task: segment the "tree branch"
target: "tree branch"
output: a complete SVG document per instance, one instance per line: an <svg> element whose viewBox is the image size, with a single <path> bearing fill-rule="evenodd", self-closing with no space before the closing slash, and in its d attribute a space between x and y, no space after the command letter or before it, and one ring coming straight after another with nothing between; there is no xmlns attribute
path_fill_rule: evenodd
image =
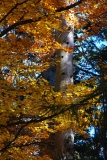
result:
<svg viewBox="0 0 107 160"><path fill-rule="evenodd" d="M97 96L102 94L104 92L103 89L102 87L101 89L101 85L91 94L90 94L87 96L82 100L75 104L68 105L64 105L62 106L61 104L61 108L60 110L55 112L51 115L42 117L33 117L31 120L27 121L26 121L22 119L21 121L21 119L15 122L6 123L8 124L6 125L0 125L0 127L4 127L16 125L22 125L20 124L25 125L27 125L33 123L37 123L47 120L51 119L59 115L64 113L69 110L72 110L70 109L77 107L78 105L78 107L84 104L85 104L85 102ZM105 92L107 91L106 89ZM58 108L60 108L59 106Z"/></svg>
<svg viewBox="0 0 107 160"><path fill-rule="evenodd" d="M72 8L73 8L78 5L82 3L82 0L79 0L79 1L75 3L65 7L58 8L56 11L56 12L60 12L71 9Z"/></svg>
<svg viewBox="0 0 107 160"><path fill-rule="evenodd" d="M27 23L37 22L41 20L43 18L41 17L40 17L36 20L30 19L17 22L13 24L4 30L0 33L0 37L4 36L6 34L13 29L14 29L19 26L22 25L29 24ZM79 1L75 3L65 7L62 7L56 10L55 12L58 13L56 12L61 12L67 10L68 10L82 3L82 0L79 0ZM29 0L26 0L20 3L18 3L5 15L0 21L1 22L14 10L17 6L27 2ZM39 0L38 0L37 4L38 3L41 1Z"/></svg>
<svg viewBox="0 0 107 160"><path fill-rule="evenodd" d="M58 116L58 115L63 113L67 111L72 109L73 108L78 107L82 105L83 105L87 104L85 102L89 100L90 100L90 99L102 94L103 93L107 91L103 90L103 87L102 89L101 84L93 93L89 95L78 103L76 104L68 105L68 107L63 107L60 111L53 114L47 117L38 118L34 119L31 120L26 122L27 121L19 121L9 124L7 124L7 126L20 125L22 124L24 126L21 126L21 127L18 131L14 139L10 142L3 148L0 150L0 152L3 152L8 149L11 145L18 137L21 132L22 129L26 126L32 123L36 123L44 121L48 119L52 119L54 117Z"/></svg>
<svg viewBox="0 0 107 160"><path fill-rule="evenodd" d="M95 76L99 77L100 76L88 70L82 68L74 64L75 68L76 67L82 71L87 72L85 73L92 74L94 76Z"/></svg>
<svg viewBox="0 0 107 160"><path fill-rule="evenodd" d="M40 21L42 18L40 16L37 20L29 19L17 22L13 24L4 30L0 33L0 37L4 36L6 34L13 29L19 26L24 25L29 23L36 22Z"/></svg>
<svg viewBox="0 0 107 160"><path fill-rule="evenodd" d="M6 146L3 146L5 147L1 149L0 152L2 153L6 151L4 150L7 150L11 145L18 137L20 134L22 130L26 125L22 125L24 126L21 126L17 133L13 139L13 140L9 142Z"/></svg>
<svg viewBox="0 0 107 160"><path fill-rule="evenodd" d="M10 8L12 9L0 20L0 24L10 13L12 13L13 10L17 8L17 6L21 5L27 2L29 0L25 0L25 1L18 3L14 4L16 5L12 7L14 8Z"/></svg>

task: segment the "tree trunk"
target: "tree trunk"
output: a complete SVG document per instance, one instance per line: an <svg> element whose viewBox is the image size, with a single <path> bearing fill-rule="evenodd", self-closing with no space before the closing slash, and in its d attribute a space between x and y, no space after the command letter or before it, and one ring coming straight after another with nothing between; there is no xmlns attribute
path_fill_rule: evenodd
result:
<svg viewBox="0 0 107 160"><path fill-rule="evenodd" d="M66 84L72 84L73 82L73 57L72 53L65 52L64 50L58 50L57 53L57 59L58 61L56 65L56 91L64 90L67 89L63 86ZM58 32L57 36L59 38L57 39L59 43L60 43L65 47L69 47L69 48L73 47L73 30L69 30L65 32L61 33L62 32Z"/></svg>
<svg viewBox="0 0 107 160"><path fill-rule="evenodd" d="M66 88L65 84L73 84L73 57L72 53L65 52L64 50L58 50L56 54L57 54L57 58L58 62L56 64L56 91L65 90L66 90ZM55 160L60 160L67 159L72 160L73 158L73 152L74 136L73 132L70 128L69 130L62 132L57 132L55 135ZM59 31L57 32L57 36L56 38L58 42L62 44L62 46L70 48L73 48L74 44L74 38L73 28L72 28L65 32L61 32ZM65 20L61 20L63 21L62 23L67 26L66 22Z"/></svg>

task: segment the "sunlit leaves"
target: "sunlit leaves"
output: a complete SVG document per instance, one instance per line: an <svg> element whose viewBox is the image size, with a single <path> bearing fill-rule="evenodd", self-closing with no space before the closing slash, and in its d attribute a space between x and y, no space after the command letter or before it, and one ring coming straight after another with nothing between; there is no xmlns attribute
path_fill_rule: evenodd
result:
<svg viewBox="0 0 107 160"><path fill-rule="evenodd" d="M45 154L39 157L38 152L41 146L45 147L47 143L46 142L42 143L42 139L47 140L50 134L58 131L62 131L71 128L76 132L88 138L88 137L84 131L87 129L90 124L96 125L98 121L95 119L95 115L100 116L100 112L97 110L88 114L87 110L93 107L100 97L98 96L91 97L90 95L96 91L97 85L94 81L94 79L91 79L78 85L73 85L67 86L67 91L55 92L54 87L50 86L48 82L39 74L45 71L51 65L55 65L55 58L53 61L52 57L56 49L62 49L67 52L72 52L72 48L62 47L59 43L55 41L55 35L54 30L67 31L68 29L72 29L72 24L78 29L88 25L87 18L91 23L89 30L93 30L90 33L85 30L83 31L83 35L77 40L81 41L88 36L94 33L93 32L97 34L100 28L106 26L106 15L104 14L107 8L106 1L99 0L98 2L91 0L84 1L78 6L70 10L68 10L57 13L56 10L62 7L66 7L65 3L60 0L8 0L3 0L0 4L0 36L1 34L0 43L0 114L0 151L1 149L0 159L4 160L8 158L18 160L27 159L31 160L36 159L42 160L51 159ZM58 18L62 16L65 18L70 28L67 27L61 28L62 21ZM84 99L89 96L89 98L86 104ZM26 20L33 20L29 23L24 23ZM102 68L106 71L106 66ZM103 77L106 81L107 76ZM7 70L3 68L7 66ZM72 0L70 3L74 3ZM29 53L31 56L29 59Z"/></svg>

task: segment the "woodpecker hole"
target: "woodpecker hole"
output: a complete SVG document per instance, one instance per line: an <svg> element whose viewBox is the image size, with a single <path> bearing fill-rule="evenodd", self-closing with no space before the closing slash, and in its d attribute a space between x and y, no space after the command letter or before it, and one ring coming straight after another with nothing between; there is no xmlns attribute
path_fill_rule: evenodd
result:
<svg viewBox="0 0 107 160"><path fill-rule="evenodd" d="M62 75L66 74L64 73L63 71Z"/></svg>
<svg viewBox="0 0 107 160"><path fill-rule="evenodd" d="M69 77L72 78L74 76L72 75Z"/></svg>

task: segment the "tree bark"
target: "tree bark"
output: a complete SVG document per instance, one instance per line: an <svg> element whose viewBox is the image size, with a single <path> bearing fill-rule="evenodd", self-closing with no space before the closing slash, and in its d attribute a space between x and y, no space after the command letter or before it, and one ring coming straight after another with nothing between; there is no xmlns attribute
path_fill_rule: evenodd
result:
<svg viewBox="0 0 107 160"><path fill-rule="evenodd" d="M65 52L64 50L58 50L56 54L57 55L56 72L56 90L57 92L62 90L66 90L66 86L65 85L69 84L73 84L73 57L72 53ZM70 129L68 130L63 132L59 132L55 133L55 160L62 160L66 159L71 160L73 159L73 153L74 135L72 129ZM63 47L73 48L74 44L74 38L73 27L67 31L63 32L57 31L57 35L56 40L60 43L61 43ZM63 21L62 19L62 24L68 27L69 27L64 19Z"/></svg>
<svg viewBox="0 0 107 160"><path fill-rule="evenodd" d="M71 53L66 52L63 50L58 50L56 53L58 62L56 64L56 91L64 90L67 88L63 85L68 84L72 84L73 82L73 54ZM70 48L72 48L74 43L73 36L73 29L62 33L60 32L57 33L57 41L62 44L62 46Z"/></svg>

